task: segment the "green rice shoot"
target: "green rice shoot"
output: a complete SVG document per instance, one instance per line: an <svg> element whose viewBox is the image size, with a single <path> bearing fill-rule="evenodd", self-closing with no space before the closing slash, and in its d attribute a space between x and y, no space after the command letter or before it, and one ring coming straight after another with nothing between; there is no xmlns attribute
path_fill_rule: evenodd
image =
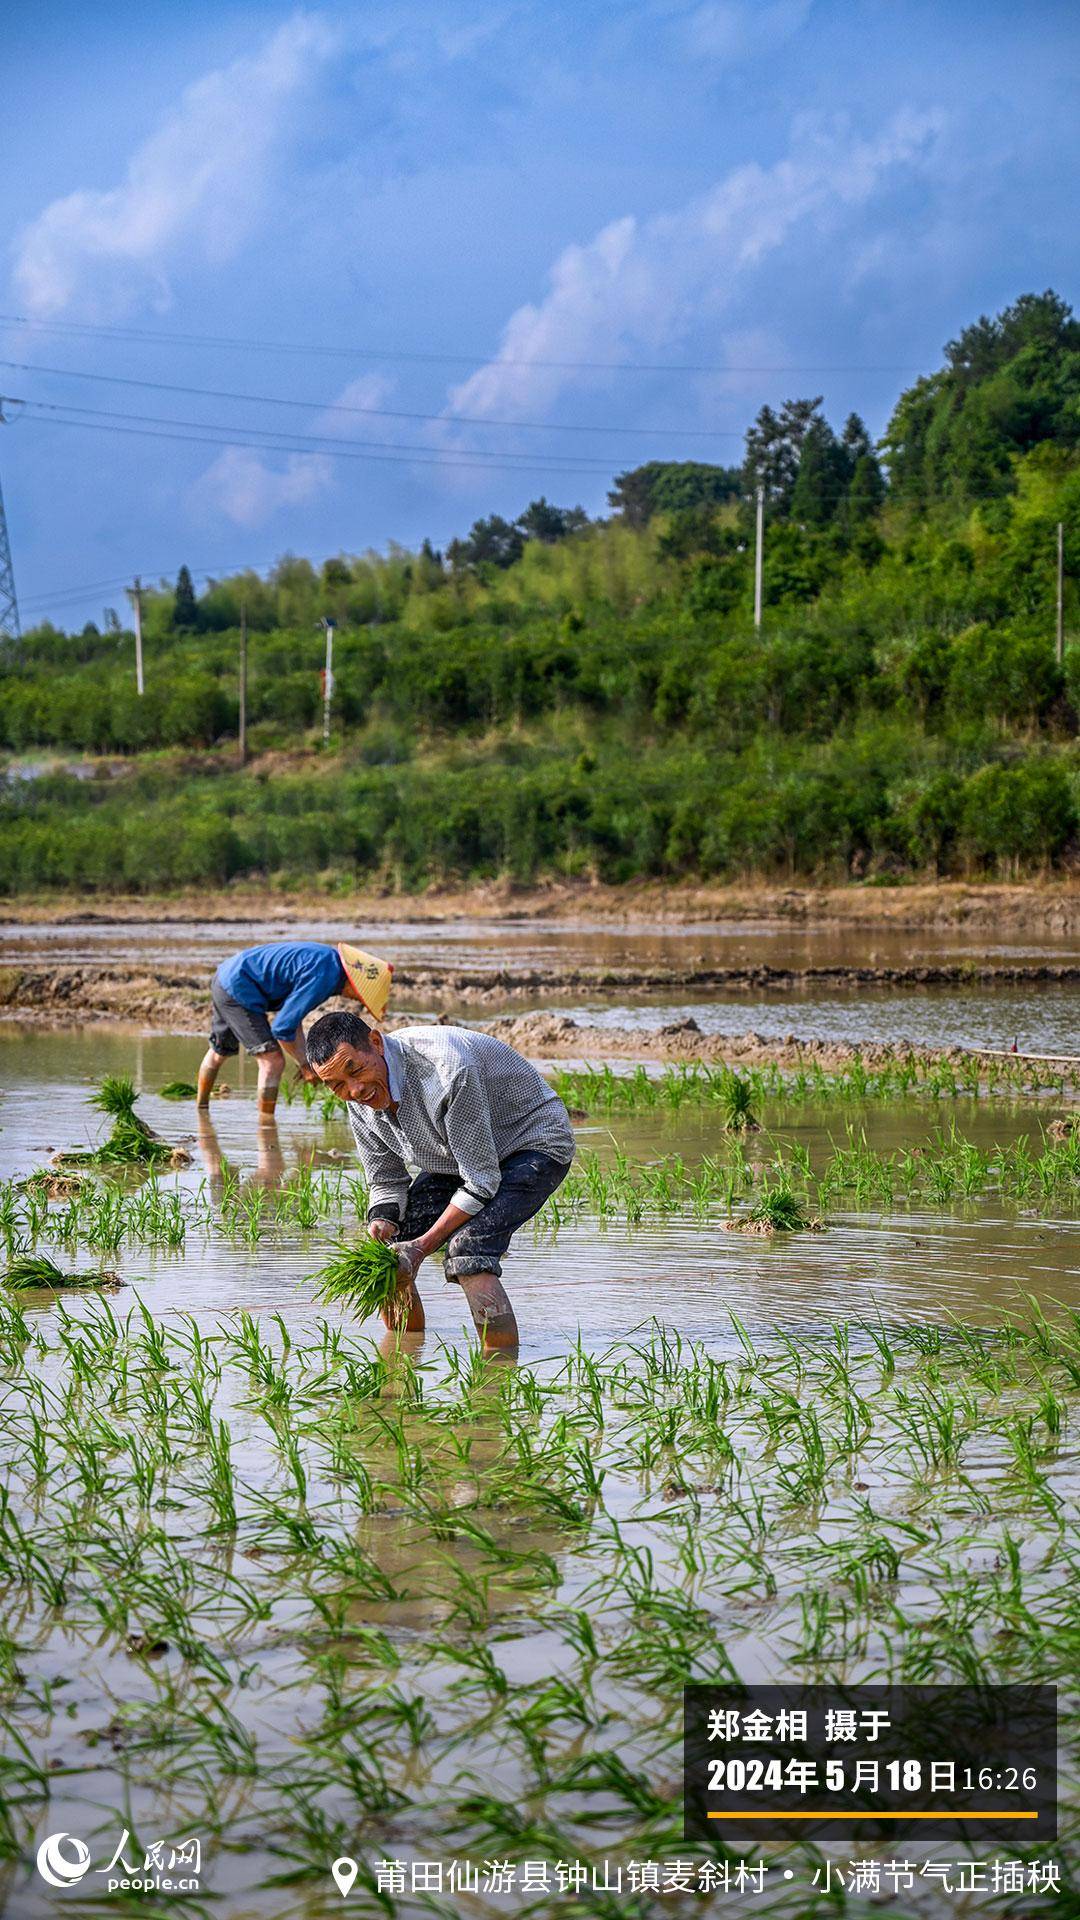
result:
<svg viewBox="0 0 1080 1920"><path fill-rule="evenodd" d="M318 1297L327 1303L345 1302L351 1305L363 1316L374 1314L386 1305L396 1292L401 1278L397 1252L393 1246L369 1237L354 1246L338 1242L333 1257L315 1278Z"/></svg>
<svg viewBox="0 0 1080 1920"><path fill-rule="evenodd" d="M726 1131L733 1132L758 1131L759 1123L752 1107L753 1093L749 1082L732 1072L725 1076L721 1092L721 1107L724 1117L724 1127Z"/></svg>
<svg viewBox="0 0 1080 1920"><path fill-rule="evenodd" d="M184 1101L196 1098L197 1090L194 1084L179 1079L168 1083L159 1090L159 1097L172 1101Z"/></svg>

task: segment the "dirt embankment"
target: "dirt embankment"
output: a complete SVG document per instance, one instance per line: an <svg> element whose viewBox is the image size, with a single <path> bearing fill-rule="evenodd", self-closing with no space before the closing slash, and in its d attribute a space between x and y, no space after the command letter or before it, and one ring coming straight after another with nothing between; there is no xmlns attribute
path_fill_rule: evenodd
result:
<svg viewBox="0 0 1080 1920"><path fill-rule="evenodd" d="M379 922L436 923L467 919L575 920L584 917L613 924L676 925L697 921L778 922L799 927L836 926L926 929L930 928L1080 934L1080 879L1058 878L1020 885L941 882L894 886L669 886L651 882L618 886L556 882L528 889L501 882L425 893L286 894L242 888L222 890L210 899L198 893L154 897L59 895L30 902L21 898L0 901L2 917L25 924L155 922L162 925L248 922L268 929L302 920L321 919L356 926Z"/></svg>
<svg viewBox="0 0 1080 1920"><path fill-rule="evenodd" d="M750 1029L740 1035L704 1034L692 1018L677 1017L657 1028L596 1026L552 1010L502 1014L477 1024L533 1058L669 1060L789 1065L814 1062L831 1070L859 1055L868 1065L881 1064L902 1055L942 1058L940 1050L896 1045L801 1039L794 1033L770 1040ZM0 969L0 1016L50 1027L84 1027L98 1023L202 1036L209 1028L208 983L202 974L103 967ZM436 1012L440 1004L481 1006L517 997L517 990L504 983L493 989L489 976L478 976L470 991L467 975L403 975L394 978L398 996L420 1004L419 982L425 983L424 1006ZM968 970L912 968L912 985L960 972L965 980L972 978ZM1080 978L1080 968L1027 968L1026 978ZM896 985L899 969L860 969L857 978ZM552 978L538 975L519 995L534 1002L540 989L552 990ZM388 1019L388 1029L408 1023L409 1013ZM730 978L714 971L707 979L731 985ZM816 969L834 980L844 969ZM771 985L784 976L775 970L758 970L769 974ZM350 1007L351 1002L331 1000L326 1006ZM807 975L790 975L791 983L801 982ZM758 982L748 977L738 983L749 986ZM1026 971L1009 968L1009 978ZM590 986L601 976L589 975Z"/></svg>
<svg viewBox="0 0 1080 1920"><path fill-rule="evenodd" d="M459 920L601 922L637 930L707 921L781 922L795 927L987 929L989 948L1009 930L1080 936L1080 883L1049 883L1022 887L925 886L890 889L735 889L557 886L520 893L494 886L457 894L329 898L222 892L213 898L80 902L54 900L16 908L11 918L43 927L42 938L0 970L0 1016L51 1025L117 1024L193 1035L208 1031L209 967L142 961L49 965L47 926L57 923L167 925L247 927L251 942L320 916L359 925L393 920L435 924ZM530 1052L550 1056L731 1059L781 1058L784 1049L749 1032L740 1040L705 1035L678 1022L654 1032L592 1027L534 1009L553 998L624 1000L651 993L699 997L816 989L851 990L1080 982L1080 937L1077 962L1033 959L1029 964L963 958L910 964L705 965L689 951L684 965L506 965L488 970L402 964L395 970L395 1007L434 1013L458 1010L500 1012L488 1025ZM846 1049L792 1040L790 1058L846 1057Z"/></svg>
<svg viewBox="0 0 1080 1920"><path fill-rule="evenodd" d="M1066 983L1080 981L1080 963L976 964L966 963L899 966L716 967L506 968L484 971L397 968L394 981L394 1001L431 1013L453 1008L481 1009L559 995L622 997L652 993L693 992L698 996L800 989L914 988L936 986ZM174 1031L201 1032L209 1016L208 975L203 972L106 964L50 967L38 964L0 967L0 1015L65 1024L120 1021Z"/></svg>
<svg viewBox="0 0 1080 1920"><path fill-rule="evenodd" d="M793 1034L771 1039L750 1030L741 1035L710 1035L702 1033L693 1020L677 1020L659 1029L595 1027L555 1013L533 1013L498 1017L482 1024L485 1029L531 1059L660 1061L793 1068L815 1064L827 1071L839 1070L858 1057L868 1068L880 1067L911 1055L927 1061L961 1056L963 1049L936 1050L912 1046L800 1038Z"/></svg>
<svg viewBox="0 0 1080 1920"><path fill-rule="evenodd" d="M859 1055L868 1066L882 1065L899 1056L941 1057L936 1051L911 1047L801 1039L792 1033L782 1039L767 1039L751 1030L741 1035L706 1035L691 1018L676 1019L657 1029L598 1027L552 1011L501 1015L477 1024L533 1059L614 1059L794 1066L816 1062L825 1069L836 1069ZM0 1015L52 1027L102 1023L196 1035L207 1030L209 1012L204 978L103 968L99 969L27 970L20 975L12 997L14 969L0 970ZM407 1018L390 1019L388 1029L407 1024ZM347 1008L351 1003L341 1000L326 1003Z"/></svg>

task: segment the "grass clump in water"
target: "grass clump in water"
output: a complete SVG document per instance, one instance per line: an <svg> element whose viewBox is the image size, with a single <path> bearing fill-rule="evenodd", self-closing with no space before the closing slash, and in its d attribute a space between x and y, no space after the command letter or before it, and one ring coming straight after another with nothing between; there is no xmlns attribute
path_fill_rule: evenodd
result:
<svg viewBox="0 0 1080 1920"><path fill-rule="evenodd" d="M159 1090L159 1097L173 1101L186 1101L196 1098L197 1090L194 1084L186 1081L173 1080Z"/></svg>
<svg viewBox="0 0 1080 1920"><path fill-rule="evenodd" d="M90 1287L116 1289L122 1284L116 1274L100 1270L72 1274L64 1273L48 1255L27 1253L18 1256L9 1263L5 1276L5 1286L14 1291L77 1289Z"/></svg>
<svg viewBox="0 0 1080 1920"><path fill-rule="evenodd" d="M395 1247L368 1237L355 1247L340 1242L332 1258L316 1277L318 1297L327 1303L348 1302L364 1317L377 1312L391 1300L402 1278Z"/></svg>

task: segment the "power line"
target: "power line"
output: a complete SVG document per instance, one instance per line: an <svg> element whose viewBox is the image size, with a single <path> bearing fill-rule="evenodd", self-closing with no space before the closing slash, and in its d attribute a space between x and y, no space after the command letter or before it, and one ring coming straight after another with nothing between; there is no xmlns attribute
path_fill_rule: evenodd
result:
<svg viewBox="0 0 1080 1920"><path fill-rule="evenodd" d="M139 420L141 416L100 414L96 417L70 419L57 417L66 410L53 409L28 415L35 423L169 441L176 443L289 454L304 453L320 457L381 464L426 465L478 471L538 472L611 476L611 463L554 455L545 460L538 457L510 455L475 456L411 449L381 453L353 451L360 443L313 443L295 435L289 444L260 438L236 438L238 434L256 434L258 429L200 427L195 423L173 423L180 431L153 425L124 425L127 420ZM28 408L45 408L48 403L22 402ZM90 414L91 410L66 409ZM379 447L394 443L372 443Z"/></svg>
<svg viewBox="0 0 1080 1920"><path fill-rule="evenodd" d="M321 357L380 359L426 364L467 364L568 371L598 371L618 373L755 374L918 374L922 367L898 364L869 365L686 363L534 359L509 358L488 350L468 353L422 352L366 346L325 345L179 333L98 324L49 321L0 313L0 324L121 341L138 341L146 344L189 345Z"/></svg>
<svg viewBox="0 0 1080 1920"><path fill-rule="evenodd" d="M129 574L79 585L71 585L51 591L46 591L23 597L23 606L34 605L44 601L54 604L81 598L90 593L114 590L126 586ZM260 574L271 569L278 562L272 561L220 564L207 568L188 568L193 580L213 580L249 573ZM140 569L143 575L167 581L173 569L169 567ZM148 586L143 591L154 592L167 589Z"/></svg>
<svg viewBox="0 0 1080 1920"><path fill-rule="evenodd" d="M234 423L186 421L168 417L81 406L75 403L23 399L18 402L21 407L49 413L68 413L91 418L188 429L219 431L264 438L276 432L275 450L332 451L341 448L359 448L402 453L440 453L438 444L419 445L348 438L314 433L306 434ZM599 465L608 472L611 464L598 455L578 455L559 453L542 456L511 451L501 454L482 449L475 450L447 448L447 454L467 460L536 461L542 457L545 464L556 463L569 469L582 466L592 470ZM281 442L291 443L291 447L283 448Z"/></svg>
<svg viewBox="0 0 1080 1920"><path fill-rule="evenodd" d="M652 427L606 424L597 425L492 419L481 416L411 411L294 398L278 395L257 394L138 379L130 376L110 376L0 358L0 367L103 384L116 385L185 395L285 407L309 411L456 425L460 424L503 429L594 434L659 435L685 434L695 437L742 439L742 430L674 426Z"/></svg>

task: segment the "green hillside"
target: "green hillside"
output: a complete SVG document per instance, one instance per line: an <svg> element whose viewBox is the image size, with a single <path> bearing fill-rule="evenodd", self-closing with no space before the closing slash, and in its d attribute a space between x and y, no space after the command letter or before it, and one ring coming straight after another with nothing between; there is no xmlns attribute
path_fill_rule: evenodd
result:
<svg viewBox="0 0 1080 1920"><path fill-rule="evenodd" d="M843 877L886 880L919 874L1011 876L1075 860L1080 842L1080 647L1055 658L1056 526L1064 523L1066 641L1078 622L1076 569L1080 556L1080 325L1051 292L977 322L946 348L943 369L903 393L877 449L855 415L835 431L812 397L757 416L741 469L657 463L614 477L606 521L534 500L515 524L493 515L445 551L282 561L270 576L222 579L197 598L186 575L147 597L147 695L135 696L131 632L35 628L0 659L0 891L153 889L245 878L347 887L377 879L403 887L489 876ZM753 496L759 481L767 492L763 630L753 630ZM332 740L321 747L322 616L337 620ZM237 765L238 630L243 606L249 631L248 766Z"/></svg>

